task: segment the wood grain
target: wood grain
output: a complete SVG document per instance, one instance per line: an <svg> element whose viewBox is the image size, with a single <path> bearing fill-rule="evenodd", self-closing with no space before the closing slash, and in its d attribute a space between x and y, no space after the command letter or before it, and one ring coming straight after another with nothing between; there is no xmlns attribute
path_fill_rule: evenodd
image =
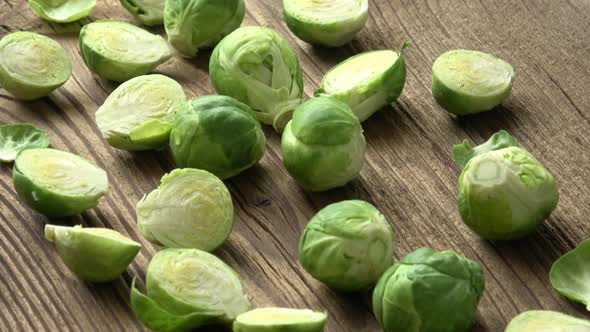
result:
<svg viewBox="0 0 590 332"><path fill-rule="evenodd" d="M582 306L574 304L554 292L547 279L552 261L588 237L590 209L590 96L590 1L582 0L372 0L368 25L350 45L335 49L313 48L292 36L282 20L279 0L247 0L246 25L265 25L276 29L286 36L296 50L303 66L306 97L311 96L324 72L348 56L367 50L399 47L406 38L413 42L406 52L408 74L406 87L399 101L363 123L368 145L365 165L360 177L344 188L319 194L304 193L286 173L280 159L280 138L267 127L268 149L260 164L227 182L234 199L237 216L235 231L217 254L240 273L255 306L306 307L329 310L330 318L326 331L379 331L378 325L372 316L367 294L339 294L325 287L306 274L297 262L297 241L306 221L319 209L332 202L356 197L374 203L388 218L396 232L396 258L420 247L451 248L481 263L486 277L486 290L472 331L502 331L512 316L529 309L550 309L589 318ZM116 282L103 285L84 284L67 270L43 235L43 226L48 220L20 203L13 188L9 165L0 167L0 331L132 331L144 329L128 307L129 282L136 275L143 279L148 262L158 248L145 241L137 231L134 206L143 194L158 185L161 176L175 167L168 151L132 153L115 150L105 143L96 127L93 114L115 86L92 75L78 56L77 33L83 24L104 17L134 21L114 0L101 0L89 19L65 25L49 24L36 16L24 0L0 0L0 36L20 29L48 34L67 48L74 66L72 79L48 97L34 102L17 102L0 89L0 123L30 122L48 131L53 146L89 158L109 172L111 188L97 208L57 223L110 227L143 243L143 249L125 274ZM508 130L554 172L561 186L561 201L556 211L536 233L521 241L505 243L482 241L461 222L456 206L458 170L450 158L450 146L467 137L480 144L499 128ZM449 116L436 105L430 93L431 64L438 55L452 48L476 49L497 54L515 66L516 78L512 98L494 112L459 118ZM190 97L214 93L207 76L209 52L204 52L195 60L174 58L156 70L181 82Z"/></svg>

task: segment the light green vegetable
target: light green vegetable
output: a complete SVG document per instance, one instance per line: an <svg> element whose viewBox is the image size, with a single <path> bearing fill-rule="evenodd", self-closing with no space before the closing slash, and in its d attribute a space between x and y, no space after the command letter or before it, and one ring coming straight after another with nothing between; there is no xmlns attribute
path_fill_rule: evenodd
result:
<svg viewBox="0 0 590 332"><path fill-rule="evenodd" d="M29 148L45 148L49 146L49 139L46 132L37 128L30 124L22 123L24 124L0 125L0 162L11 162L15 160L18 153L23 150Z"/></svg>
<svg viewBox="0 0 590 332"><path fill-rule="evenodd" d="M490 110L499 105L510 95L514 76L514 70L510 64L492 55L481 52L468 50L451 50L439 56L433 64L432 93L437 102L447 111L458 115L462 115Z"/></svg>
<svg viewBox="0 0 590 332"><path fill-rule="evenodd" d="M173 249L169 248L158 252L152 259L147 270L146 283L147 295L140 293L133 282L131 293L131 305L134 312L147 327L155 331L167 332L184 331L191 331L206 324L221 323L227 324L233 321L236 317L250 308L250 304L237 273L215 256L196 249Z"/></svg>
<svg viewBox="0 0 590 332"><path fill-rule="evenodd" d="M170 137L170 144L172 153L179 167L189 167L207 170L222 179L231 177L250 167L260 160L264 153L265 145L265 138L259 122L250 108L244 104L230 97L224 96L203 96L187 101L177 109L175 124Z"/></svg>
<svg viewBox="0 0 590 332"><path fill-rule="evenodd" d="M590 332L590 321L563 314L558 312L537 310L524 312L513 318L504 332Z"/></svg>
<svg viewBox="0 0 590 332"><path fill-rule="evenodd" d="M348 200L328 205L318 212L306 226L299 243L299 258L302 265L307 272L330 287L346 291L354 291L366 288L375 283L387 268L393 264L394 235L391 227L383 215L372 205L364 201L356 200Z"/></svg>
<svg viewBox="0 0 590 332"><path fill-rule="evenodd" d="M100 20L84 26L80 32L80 52L86 64L93 72L106 79L118 82L122 82L134 77L147 74L160 64L172 57L172 51L166 42L161 36L155 35L134 25L125 22L114 20Z"/></svg>
<svg viewBox="0 0 590 332"><path fill-rule="evenodd" d="M453 145L453 158L460 169L464 169L468 162L474 157L488 152L510 147L517 146L516 141L509 133L504 130L501 130L492 135L488 141L476 147L472 147L469 141L466 139L460 144Z"/></svg>
<svg viewBox="0 0 590 332"><path fill-rule="evenodd" d="M125 270L140 250L141 245L113 230L104 228L82 228L82 226L69 227L52 225L45 225L45 238L55 244L59 254L68 268L82 279L91 282L106 282L116 280Z"/></svg>
<svg viewBox="0 0 590 332"><path fill-rule="evenodd" d="M347 105L332 97L320 96L304 103L295 110L293 118L287 125L282 137L282 151L283 163L289 172L303 188L312 191L322 191L342 186L358 175L363 164L365 148L365 141L359 121Z"/></svg>
<svg viewBox="0 0 590 332"><path fill-rule="evenodd" d="M590 311L590 240L585 240L573 250L560 257L553 265L550 272L550 281L553 287L561 294L574 301L582 303L586 305L586 309Z"/></svg>
<svg viewBox="0 0 590 332"><path fill-rule="evenodd" d="M368 16L369 0L283 0L284 18L290 30L298 37L302 40L315 45L321 45L331 47L341 46L351 41L356 34L365 26Z"/></svg>
<svg viewBox="0 0 590 332"><path fill-rule="evenodd" d="M34 209L50 217L64 217L78 214L97 205L98 201L108 191L108 179L105 171L80 156L57 150L45 148L30 148L22 151L18 154L14 164L13 177L15 189L21 198Z"/></svg>
<svg viewBox="0 0 590 332"><path fill-rule="evenodd" d="M257 117L262 123L272 124L276 131L281 131L289 120L294 109L301 103L303 90L302 73L299 62L294 51L288 43L280 34L268 28L256 26L250 26L237 29L222 40L213 51L210 62L210 78L214 87L219 94L230 96L250 106L254 111Z"/></svg>
<svg viewBox="0 0 590 332"><path fill-rule="evenodd" d="M403 258L386 271L378 282L373 294L373 308L375 316L385 332L460 332L467 331L474 320L476 309L484 288L484 278L480 267L477 263L457 254L452 250L436 251L429 248L421 248Z"/></svg>
<svg viewBox="0 0 590 332"><path fill-rule="evenodd" d="M234 221L233 206L230 194L221 180L212 174L202 170L186 168L174 170L162 178L160 186L140 200L137 206L137 220L140 232L150 241L167 247L188 248L195 248L207 251L212 251L221 245L229 236L232 230Z"/></svg>
<svg viewBox="0 0 590 332"><path fill-rule="evenodd" d="M166 0L164 15L164 24L168 36L168 40L171 45L185 56L194 57L200 49L214 47L224 37L239 27L245 15L245 9L244 0Z"/></svg>
<svg viewBox="0 0 590 332"><path fill-rule="evenodd" d="M38 15L46 20L54 22L63 23L73 22L79 20L88 16L96 4L96 0L27 0L33 9Z"/></svg>
<svg viewBox="0 0 590 332"><path fill-rule="evenodd" d="M33 100L46 96L66 82L71 74L71 63L65 50L58 42L39 34L28 32L14 32L3 37L0 41L0 85L18 99L27 100Z"/></svg>
<svg viewBox="0 0 590 332"><path fill-rule="evenodd" d="M132 14L135 18L138 21L142 24L148 26L154 26L163 24L164 20L164 14L165 0L120 0L120 2L124 8Z"/></svg>
<svg viewBox="0 0 590 332"><path fill-rule="evenodd" d="M240 314L233 323L233 332L280 332L284 331L295 332L320 332L323 328L327 319L327 314L323 312L316 312L311 310L305 309L271 308L259 308Z"/></svg>
<svg viewBox="0 0 590 332"><path fill-rule="evenodd" d="M144 150L161 148L168 142L173 122L176 107L185 101L186 97L182 88L176 81L163 75L154 74L137 77L123 83L112 92L95 114L97 124L103 136L112 147L127 150Z"/></svg>

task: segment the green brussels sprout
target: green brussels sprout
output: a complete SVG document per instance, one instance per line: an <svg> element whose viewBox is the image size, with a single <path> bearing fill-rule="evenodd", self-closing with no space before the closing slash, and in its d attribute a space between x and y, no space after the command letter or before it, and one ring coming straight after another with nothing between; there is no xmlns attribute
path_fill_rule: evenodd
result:
<svg viewBox="0 0 590 332"><path fill-rule="evenodd" d="M67 267L82 279L91 282L106 282L116 280L125 270L140 250L141 245L113 230L104 228L82 228L82 226L69 227L52 225L45 225L45 238L55 244L59 254Z"/></svg>
<svg viewBox="0 0 590 332"><path fill-rule="evenodd" d="M474 157L478 155L497 150L514 146L517 146L516 141L509 133L504 130L500 130L500 131L492 135L488 141L476 147L472 147L469 141L466 139L460 144L453 145L453 159L460 169L464 169L468 162Z"/></svg>
<svg viewBox="0 0 590 332"><path fill-rule="evenodd" d="M499 105L510 96L514 74L512 66L506 62L492 55L481 52L468 50L453 50L445 53L437 58L432 67L432 93L435 99L446 111L458 115L477 113L490 110Z"/></svg>
<svg viewBox="0 0 590 332"><path fill-rule="evenodd" d="M142 24L148 26L154 26L163 24L164 20L164 14L165 0L120 0L120 2L125 9L134 16L134 18Z"/></svg>
<svg viewBox="0 0 590 332"><path fill-rule="evenodd" d="M484 288L484 278L480 265L450 250L442 251L436 251L429 248L421 248L403 258L386 271L378 282L373 294L373 308L375 316L385 332L460 332L467 331L474 320L476 309Z"/></svg>
<svg viewBox="0 0 590 332"><path fill-rule="evenodd" d="M406 75L406 67L403 55L403 50L409 43L405 42L400 51L387 50L371 51L354 56L335 66L322 79L320 87L316 92L316 96L321 95L330 95L348 104L354 113L361 122L365 120L378 110L395 101L400 95L404 87Z"/></svg>
<svg viewBox="0 0 590 332"><path fill-rule="evenodd" d="M268 28L256 26L249 26L237 29L222 40L213 51L209 66L210 78L215 89L219 94L228 95L250 106L254 111L258 119L263 123L272 125L280 133L291 117L291 113L302 102L303 85L301 68L295 52L284 38L276 32Z"/></svg>
<svg viewBox="0 0 590 332"><path fill-rule="evenodd" d="M259 122L250 108L244 104L230 97L214 95L195 98L182 104L177 110L175 124L172 130L170 140L171 151L178 166L202 169L210 172L223 179L234 176L258 162L263 156L265 148L265 137Z"/></svg>
<svg viewBox="0 0 590 332"><path fill-rule="evenodd" d="M112 147L125 150L144 150L161 148L168 142L173 122L176 107L186 100L184 92L179 83L172 79L158 74L154 74L136 77L125 82L114 90L95 114L97 124L103 136Z"/></svg>
<svg viewBox="0 0 590 332"><path fill-rule="evenodd" d="M100 20L84 26L80 32L80 52L88 68L100 76L111 81L122 82L134 77L147 74L160 64L172 57L172 51L162 36L155 35L134 25L125 22L114 20Z"/></svg>
<svg viewBox="0 0 590 332"><path fill-rule="evenodd" d="M237 273L218 258L206 252L195 249L177 249L169 248L158 252L152 259L147 270L146 283L147 295L140 293L133 282L131 293L131 305L134 312L147 327L156 331L191 331L203 325L218 323L229 323L242 313L247 311L250 307L250 303Z"/></svg>
<svg viewBox="0 0 590 332"><path fill-rule="evenodd" d="M28 0L29 3L34 11L41 17L46 20L59 23L67 23L79 20L88 16L96 4L96 0Z"/></svg>
<svg viewBox="0 0 590 332"><path fill-rule="evenodd" d="M299 243L299 260L306 271L316 279L333 288L346 291L354 291L366 288L375 283L387 268L393 264L394 235L391 227L384 216L372 205L364 201L356 200L347 200L326 206L315 215L306 226Z"/></svg>
<svg viewBox="0 0 590 332"><path fill-rule="evenodd" d="M327 319L327 313L323 312L316 312L311 310L305 309L273 308L258 308L238 315L233 324L233 332L280 332L284 331L295 332L320 332L323 328Z"/></svg>
<svg viewBox="0 0 590 332"><path fill-rule="evenodd" d="M45 148L49 146L49 139L46 132L37 128L30 124L22 123L23 124L5 125L0 125L0 162L13 162L20 151L30 148Z"/></svg>
<svg viewBox="0 0 590 332"><path fill-rule="evenodd" d="M166 0L164 15L164 23L169 43L176 49L184 55L189 57L193 57L198 53L199 49L214 47L224 37L239 27L245 15L245 7L244 0Z"/></svg>
<svg viewBox="0 0 590 332"><path fill-rule="evenodd" d="M558 312L539 310L525 311L513 318L506 328L504 332L590 332L590 321L563 314Z"/></svg>
<svg viewBox="0 0 590 332"><path fill-rule="evenodd" d="M137 220L140 232L151 242L168 247L195 248L207 251L212 251L220 246L229 236L232 230L234 221L233 206L230 194L222 181L211 173L202 170L186 168L188 169L176 169L163 177L159 187L141 199L137 205Z"/></svg>
<svg viewBox="0 0 590 332"><path fill-rule="evenodd" d="M14 164L13 177L15 189L21 198L32 208L49 217L64 217L78 214L90 208L96 207L98 200L108 191L108 179L105 171L83 158L67 152L46 148L30 148L22 151L18 154Z"/></svg>
<svg viewBox="0 0 590 332"><path fill-rule="evenodd" d="M365 26L368 16L369 0L283 0L284 14L284 19L292 33L302 40L311 44L332 47L336 47L341 46L351 41L358 32Z"/></svg>
<svg viewBox="0 0 590 332"><path fill-rule="evenodd" d="M320 96L305 102L296 109L293 115L293 119L288 123L282 136L282 152L283 162L288 171L304 189L312 191L322 191L342 186L358 175L363 163L365 148L365 139L362 133L362 128L358 119L346 104L332 97Z"/></svg>
<svg viewBox="0 0 590 332"><path fill-rule="evenodd" d="M585 240L573 250L560 257L553 265L550 271L550 281L552 285L559 293L572 300L586 305L586 309L590 312L590 263L590 240Z"/></svg>
<svg viewBox="0 0 590 332"><path fill-rule="evenodd" d="M18 99L27 100L33 100L46 96L66 82L71 74L71 63L65 50L58 42L39 34L24 31L7 34L0 41L0 85Z"/></svg>

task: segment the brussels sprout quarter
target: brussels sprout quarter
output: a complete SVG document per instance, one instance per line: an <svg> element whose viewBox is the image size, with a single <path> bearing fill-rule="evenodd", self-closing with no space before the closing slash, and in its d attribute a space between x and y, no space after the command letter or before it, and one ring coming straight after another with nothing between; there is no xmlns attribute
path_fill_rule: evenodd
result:
<svg viewBox="0 0 590 332"><path fill-rule="evenodd" d="M574 301L582 303L586 305L586 309L590 311L590 240L585 240L573 250L560 257L553 265L549 275L552 286L561 294Z"/></svg>
<svg viewBox="0 0 590 332"><path fill-rule="evenodd" d="M580 319L560 313L551 311L534 310L524 312L513 318L504 332L590 332L590 321L584 319Z"/></svg>
<svg viewBox="0 0 590 332"><path fill-rule="evenodd" d="M271 308L259 308L240 314L233 323L233 332L280 332L284 331L297 332L320 332L323 328L327 319L327 314L322 312L316 312L311 310L305 309Z"/></svg>
<svg viewBox="0 0 590 332"><path fill-rule="evenodd" d="M134 16L137 21L144 25L149 26L161 25L164 21L164 14L165 0L120 0L122 6Z"/></svg>
<svg viewBox="0 0 590 332"><path fill-rule="evenodd" d="M0 85L18 99L27 100L37 99L46 96L66 82L71 74L71 63L65 49L57 42L47 37L32 32L14 32L3 37L0 41Z"/></svg>
<svg viewBox="0 0 590 332"><path fill-rule="evenodd" d="M365 288L375 283L387 268L393 264L394 235L391 227L383 215L373 206L366 202L358 200L349 200L331 204L319 211L310 221L304 231L299 243L299 258L302 265L307 272L330 287L346 291L353 291Z"/></svg>
<svg viewBox="0 0 590 332"><path fill-rule="evenodd" d="M484 289L484 279L480 266L474 262L449 250L445 251L436 251L429 248L421 248L403 258L386 271L378 282L373 294L373 308L375 316L385 332L463 332L468 330L474 319L477 306Z"/></svg>
<svg viewBox="0 0 590 332"><path fill-rule="evenodd" d="M79 20L88 16L96 4L96 0L28 0L34 11L41 17L49 21L63 23L73 22Z"/></svg>
<svg viewBox="0 0 590 332"><path fill-rule="evenodd" d="M29 124L23 123L22 124L4 125L0 125L0 162L13 162L20 151L30 148L45 148L49 146L49 139L46 132Z"/></svg>

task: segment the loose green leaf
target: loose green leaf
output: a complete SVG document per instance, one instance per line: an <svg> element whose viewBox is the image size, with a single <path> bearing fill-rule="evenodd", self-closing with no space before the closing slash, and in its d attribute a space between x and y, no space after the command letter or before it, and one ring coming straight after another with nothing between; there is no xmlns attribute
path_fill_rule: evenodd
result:
<svg viewBox="0 0 590 332"><path fill-rule="evenodd" d="M460 144L453 145L453 157L457 165L462 169L464 169L468 162L474 157L481 154L492 151L513 146L516 146L516 141L506 130L501 130L493 135L487 142L473 148L467 138Z"/></svg>
<svg viewBox="0 0 590 332"><path fill-rule="evenodd" d="M550 272L550 281L553 287L560 293L571 300L585 304L590 312L590 240L585 240L573 250L560 257L553 265Z"/></svg>
<svg viewBox="0 0 590 332"><path fill-rule="evenodd" d="M45 148L49 146L49 139L46 132L33 126L32 124L24 124L4 125L0 126L0 161L5 162L13 162L16 158L17 154L21 151L28 148Z"/></svg>

